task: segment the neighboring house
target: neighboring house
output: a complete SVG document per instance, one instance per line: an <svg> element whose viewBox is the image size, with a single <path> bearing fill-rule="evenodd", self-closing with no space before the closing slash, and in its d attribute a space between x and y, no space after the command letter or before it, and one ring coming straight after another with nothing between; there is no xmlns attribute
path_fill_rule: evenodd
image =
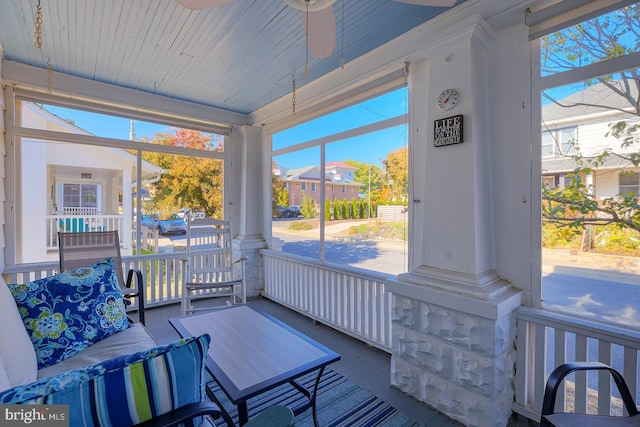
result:
<svg viewBox="0 0 640 427"><path fill-rule="evenodd" d="M622 147L623 141L607 134L611 131L610 124L625 120L636 124L640 123L638 117L630 111L628 102L620 96L613 94L600 83L542 107L542 176L543 184L552 188L563 188L573 176L577 161L571 156L579 153L582 157L596 156L606 149L614 153L623 155L637 152L637 145ZM603 164L593 168L593 173L579 176L598 199L613 197L621 193L640 193L640 170L622 158L614 155L609 157ZM637 89L631 84L632 96L637 98ZM585 161L584 167L591 166ZM603 100L603 94L609 95Z"/></svg>
<svg viewBox="0 0 640 427"><path fill-rule="evenodd" d="M137 190L136 177L136 156L120 149L69 143L62 141L49 141L25 139L22 145L20 173L27 197L22 198L18 221L29 226L22 228L22 235L18 237L22 250L17 253L17 261L24 263L58 259L57 242L57 231L119 230L123 255L132 254L132 240L134 195ZM89 133L34 104L24 102L22 112L24 126L39 129L75 134L89 135ZM142 166L143 187L146 182L157 181L163 172L161 168L145 161Z"/></svg>
<svg viewBox="0 0 640 427"><path fill-rule="evenodd" d="M357 168L341 162L329 162L325 164L325 198L331 201L347 199L359 198L360 188L364 185L354 181L354 172ZM319 166L306 166L308 167L293 169L286 171L286 178L285 183L289 196L289 206L293 205L298 206L302 204L303 197L311 197L318 206L321 203L320 194L321 175Z"/></svg>

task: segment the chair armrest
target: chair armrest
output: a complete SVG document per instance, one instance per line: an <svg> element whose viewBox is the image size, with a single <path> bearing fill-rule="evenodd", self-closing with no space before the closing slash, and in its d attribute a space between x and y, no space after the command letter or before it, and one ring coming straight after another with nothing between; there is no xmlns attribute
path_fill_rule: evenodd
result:
<svg viewBox="0 0 640 427"><path fill-rule="evenodd" d="M189 404L167 413L139 424L140 427L166 427L175 426L180 424L184 424L188 426L193 426L193 419L200 416L209 415L214 418L218 418L221 416L221 412L219 408L215 403L208 401L202 401Z"/></svg>
<svg viewBox="0 0 640 427"><path fill-rule="evenodd" d="M126 287L133 290L133 280L134 274L136 279L136 291L129 292L125 291L123 293L124 296L138 296L138 310L140 323L145 324L144 305L145 299L145 295L144 293L145 287L142 274L139 270L134 269L130 269L127 274Z"/></svg>
<svg viewBox="0 0 640 427"><path fill-rule="evenodd" d="M248 257L244 256L245 257L241 257L233 261L233 264L235 264L239 262L243 262L243 263L248 260Z"/></svg>
<svg viewBox="0 0 640 427"><path fill-rule="evenodd" d="M140 285L144 284L143 283L143 278L142 274L140 270L134 269L130 269L128 272L126 283L126 287L128 288L132 288L133 290L133 279L135 273L136 281L136 289L140 290L144 287Z"/></svg>
<svg viewBox="0 0 640 427"><path fill-rule="evenodd" d="M542 419L540 425L542 427L549 424L543 423L545 415L549 415L554 413L556 397L558 388L566 376L577 371L605 370L609 372L613 378L618 388L626 409L630 416L638 414L638 410L636 407L628 387L624 379L620 373L606 364L598 362L570 362L558 366L549 376L545 389L542 407Z"/></svg>

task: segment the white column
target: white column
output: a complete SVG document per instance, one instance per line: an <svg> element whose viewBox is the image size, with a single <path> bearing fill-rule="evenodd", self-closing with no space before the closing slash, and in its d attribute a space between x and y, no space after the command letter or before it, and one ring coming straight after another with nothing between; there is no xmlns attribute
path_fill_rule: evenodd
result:
<svg viewBox="0 0 640 427"><path fill-rule="evenodd" d="M263 162L262 157L266 155L262 138L262 128L247 126L233 127L230 143L226 145L225 150L231 151L225 169L225 180L231 180L227 186L226 200L228 212L227 217L231 217L234 235L233 249L235 258L242 256L247 257L246 266L246 277L248 297L257 296L262 286L262 259L257 251L266 247L263 226L263 187L262 183L263 169Z"/></svg>
<svg viewBox="0 0 640 427"><path fill-rule="evenodd" d="M399 276L401 282L390 282L386 288L394 294L392 306L392 335L391 384L468 426L505 426L509 418L513 396L515 322L513 311L521 305L522 294L496 273L493 189L492 180L492 148L499 147L492 135L496 97L489 93L493 67L488 58L494 32L481 17L472 17L451 26L423 43L421 59L411 60L409 85L411 110L410 137L410 199L410 272ZM434 147L434 121L462 115L463 143ZM451 110L443 111L437 105L438 95L449 87L459 92L459 104ZM526 36L521 46L527 49ZM507 51L499 55L514 54Z"/></svg>
<svg viewBox="0 0 640 427"><path fill-rule="evenodd" d="M489 152L489 104L486 48L491 39L491 29L482 19L475 17L463 23L441 42L425 48L426 60L412 63L410 73L411 104L415 106L412 116L410 141L413 177L412 190L412 229L410 234L412 253L408 274L401 275L401 279L413 283L429 285L484 299L494 298L508 289L508 284L500 280L494 270L494 262L491 216L491 165ZM463 118L463 142L459 144L434 147L434 121L459 115ZM460 103L450 111L441 110L437 104L438 95L447 88L457 89Z"/></svg>

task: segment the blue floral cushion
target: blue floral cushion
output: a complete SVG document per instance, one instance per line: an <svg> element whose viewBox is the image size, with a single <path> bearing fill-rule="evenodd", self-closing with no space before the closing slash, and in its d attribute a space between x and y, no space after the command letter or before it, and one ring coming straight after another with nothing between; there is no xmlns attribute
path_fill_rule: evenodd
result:
<svg viewBox="0 0 640 427"><path fill-rule="evenodd" d="M205 334L198 337L185 338L167 345L128 355L124 355L86 368L65 372L24 385L0 392L0 404L67 404L72 408L69 421L70 427L81 426L104 426L125 427L134 425L192 403L205 400L205 378L206 357L211 337Z"/></svg>
<svg viewBox="0 0 640 427"><path fill-rule="evenodd" d="M108 258L92 265L75 269L50 277L37 280L28 284L10 284L9 288L15 300L24 324L36 351L38 369L58 363L97 342L128 327L126 313L112 258Z"/></svg>

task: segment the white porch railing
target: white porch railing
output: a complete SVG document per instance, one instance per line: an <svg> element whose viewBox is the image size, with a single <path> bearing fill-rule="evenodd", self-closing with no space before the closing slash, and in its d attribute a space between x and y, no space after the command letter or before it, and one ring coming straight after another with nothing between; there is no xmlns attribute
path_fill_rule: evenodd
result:
<svg viewBox="0 0 640 427"><path fill-rule="evenodd" d="M81 215L47 215L47 228L46 245L47 249L57 249L57 235L58 231L82 232L85 231L106 231L123 230L123 215L112 215L90 214L86 213ZM124 233L120 232L121 245L123 242Z"/></svg>
<svg viewBox="0 0 640 427"><path fill-rule="evenodd" d="M140 270L145 281L145 306L149 307L162 305L181 301L184 259L185 255L184 251L179 252L123 257L123 268L125 273L132 268ZM44 263L32 263L6 267L3 274L6 283L27 283L31 281L57 274L59 266L58 262L48 262ZM137 309L137 300L134 300L129 309Z"/></svg>
<svg viewBox="0 0 640 427"><path fill-rule="evenodd" d="M629 386L632 394L638 402L640 332L536 309L521 307L516 311L517 327L517 356L514 411L535 420L539 420L546 381L549 374L555 367L565 362L578 361L598 361L608 364L621 372ZM583 373L575 376L559 393L556 408L574 407L577 412L585 412L587 406L592 414L597 406L597 413L621 415L622 410L615 386L611 392L611 382L608 374L595 374L588 376Z"/></svg>
<svg viewBox="0 0 640 427"><path fill-rule="evenodd" d="M391 353L391 293L385 290L385 282L394 277L365 270L321 262L272 250L261 250L264 261L264 287L263 294L270 299L385 351Z"/></svg>

